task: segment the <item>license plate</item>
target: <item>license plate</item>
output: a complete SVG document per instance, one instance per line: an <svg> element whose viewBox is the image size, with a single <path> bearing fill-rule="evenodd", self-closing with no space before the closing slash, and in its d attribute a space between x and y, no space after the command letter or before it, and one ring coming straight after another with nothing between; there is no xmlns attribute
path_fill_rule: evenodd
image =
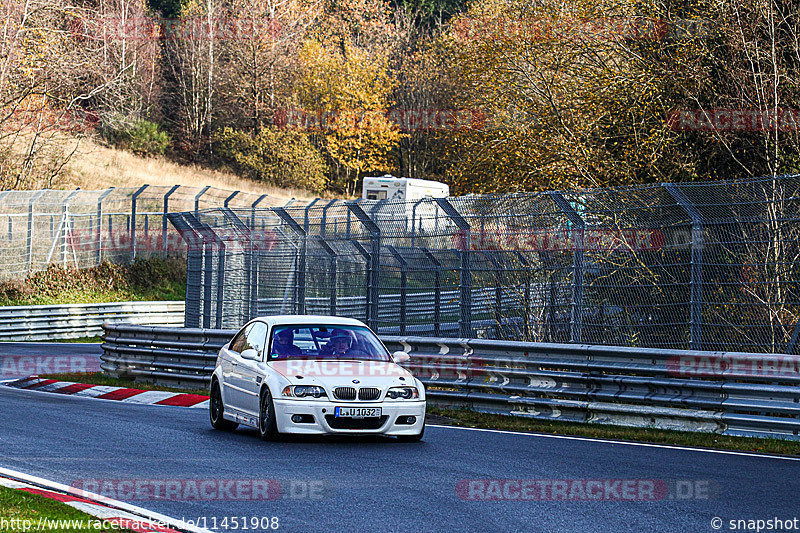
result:
<svg viewBox="0 0 800 533"><path fill-rule="evenodd" d="M335 417L363 418L370 417L381 417L381 408L351 407L335 407Z"/></svg>

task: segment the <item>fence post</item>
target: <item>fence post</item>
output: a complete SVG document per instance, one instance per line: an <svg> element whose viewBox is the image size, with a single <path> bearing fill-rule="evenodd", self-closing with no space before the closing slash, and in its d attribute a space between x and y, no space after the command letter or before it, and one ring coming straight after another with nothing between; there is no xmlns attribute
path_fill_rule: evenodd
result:
<svg viewBox="0 0 800 533"><path fill-rule="evenodd" d="M181 186L179 185L174 185L164 196L163 204L162 227L162 240L163 254L166 259L168 252L167 234L168 226L168 222L167 215L169 211L169 199L172 194Z"/></svg>
<svg viewBox="0 0 800 533"><path fill-rule="evenodd" d="M140 195L148 186L146 183L133 193L131 203L130 235L130 247L131 261L135 260L136 256L136 223L137 201Z"/></svg>
<svg viewBox="0 0 800 533"><path fill-rule="evenodd" d="M368 310L368 324L377 334L378 330L378 316L380 268L380 228L369 215L366 214L357 201L346 202L348 209L356 219L360 221L371 237L371 247L369 265L369 269L371 273L370 278Z"/></svg>
<svg viewBox="0 0 800 533"><path fill-rule="evenodd" d="M324 238L326 234L327 214L328 209L334 205L339 200L335 199L328 202L322 209L322 216L320 230L320 235Z"/></svg>
<svg viewBox="0 0 800 533"><path fill-rule="evenodd" d="M68 239L71 228L69 206L71 199L79 193L81 189L77 189L67 196L62 207L62 222L60 226L62 242L62 264L65 269L67 265L67 259L69 244Z"/></svg>
<svg viewBox="0 0 800 533"><path fill-rule="evenodd" d="M102 263L102 217L103 219L102 210L102 202L109 194L113 192L114 188L113 186L105 191L98 197L97 208L97 215L98 221L96 239L96 264L99 265Z"/></svg>
<svg viewBox="0 0 800 533"><path fill-rule="evenodd" d="M351 236L351 212L348 208L346 222L346 238L349 240ZM363 200L360 198L358 199L357 199L353 202L347 202L349 203L353 203L357 204L361 202Z"/></svg>
<svg viewBox="0 0 800 533"><path fill-rule="evenodd" d="M365 320L369 325L371 322L370 316L371 308L371 292L370 288L372 285L372 279L371 256L369 251L357 240L350 241L359 253L361 254L365 261L365 285L366 289L365 296Z"/></svg>
<svg viewBox="0 0 800 533"><path fill-rule="evenodd" d="M184 327L200 327L200 308L201 302L200 293L201 286L202 256L199 249L201 238L196 229L200 222L190 213L169 213L165 216L173 225L187 244L187 277L185 299L185 314Z"/></svg>
<svg viewBox="0 0 800 533"><path fill-rule="evenodd" d="M32 259L33 255L32 246L32 240L34 232L33 207L36 200L44 194L46 190L42 190L33 194L28 203L27 237L26 250L27 250L26 269L26 275L32 270Z"/></svg>
<svg viewBox="0 0 800 533"><path fill-rule="evenodd" d="M298 270L297 275L297 292L296 296L297 310L297 314L305 314L306 267L307 241L307 234L303 227L301 227L283 207L276 207L272 209L280 219L289 226L289 227L301 240L301 245Z"/></svg>
<svg viewBox="0 0 800 533"><path fill-rule="evenodd" d="M523 334L526 341L532 341L530 326L531 295L530 265L525 258L522 252L516 250L516 254L525 272L524 307Z"/></svg>
<svg viewBox="0 0 800 533"><path fill-rule="evenodd" d="M195 196L194 203L194 211L196 216L199 211L199 204L201 197L212 187L208 186L206 186Z"/></svg>
<svg viewBox="0 0 800 533"><path fill-rule="evenodd" d="M423 202L430 200L427 198L422 198L414 203L412 207L412 214L411 237L411 243L412 249L415 245L417 228L416 225L416 213L418 205ZM419 230L423 229L422 228L422 224L420 219Z"/></svg>
<svg viewBox="0 0 800 533"><path fill-rule="evenodd" d="M320 246L328 253L330 261L329 266L330 301L330 316L336 316L337 312L337 255L335 251L322 236L316 236L317 240Z"/></svg>
<svg viewBox="0 0 800 533"><path fill-rule="evenodd" d="M574 239L573 266L573 289L571 307L571 322L570 343L582 342L583 308L584 247L584 237L585 223L582 218L561 193L552 191L547 193L556 205L577 229L574 233L578 236Z"/></svg>
<svg viewBox="0 0 800 533"><path fill-rule="evenodd" d="M391 253L395 260L399 263L401 275L400 284L400 334L406 334L407 307L407 262L394 246L388 245L385 247Z"/></svg>
<svg viewBox="0 0 800 533"><path fill-rule="evenodd" d="M240 192L239 190L235 191L227 197L224 201L224 207L228 209L230 201L234 199Z"/></svg>
<svg viewBox="0 0 800 533"><path fill-rule="evenodd" d="M501 335L503 313L502 315L502 293L504 282L502 273L502 269L499 262L492 252L482 251L482 255L488 259L492 264L495 270L495 301L494 318L498 328L497 335ZM481 230L481 235L484 235L484 229ZM483 222L483 217L480 218Z"/></svg>
<svg viewBox="0 0 800 533"><path fill-rule="evenodd" d="M800 317L794 329L793 334L787 348L786 353L790 355L795 355L798 346L798 342L800 342Z"/></svg>
<svg viewBox="0 0 800 533"><path fill-rule="evenodd" d="M433 264L435 268L434 275L434 336L439 337L441 333L441 263L427 248L421 247L420 249Z"/></svg>
<svg viewBox="0 0 800 533"><path fill-rule="evenodd" d="M702 316L703 294L703 272L702 267L703 259L704 236L702 215L680 189L673 183L662 185L672 197L681 207L691 219L692 238L691 247L691 280L690 313L690 349L697 350L702 350Z"/></svg>
<svg viewBox="0 0 800 533"><path fill-rule="evenodd" d="M434 201L453 222L463 234L464 238L464 249L460 250L460 317L459 321L460 329L460 335L465 338L472 338L471 312L472 314L471 271L470 259L471 249L471 229L470 225L446 198L435 198Z"/></svg>
<svg viewBox="0 0 800 533"><path fill-rule="evenodd" d="M258 204L268 197L270 195L263 194L251 204L251 215L250 226L252 230L255 230L255 223L256 211Z"/></svg>

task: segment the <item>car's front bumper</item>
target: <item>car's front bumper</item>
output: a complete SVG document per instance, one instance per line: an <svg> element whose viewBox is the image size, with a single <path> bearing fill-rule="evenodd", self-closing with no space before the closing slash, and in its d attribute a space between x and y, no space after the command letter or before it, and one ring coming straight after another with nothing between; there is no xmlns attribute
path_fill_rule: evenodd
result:
<svg viewBox="0 0 800 533"><path fill-rule="evenodd" d="M425 415L426 401L418 401L348 402L334 402L315 400L274 399L277 428L280 433L305 434L380 434L396 436L405 435L417 435L422 431ZM348 407L380 407L385 421L378 421L363 419L363 427L333 427L337 422L328 418L334 416L335 406ZM292 421L292 415L313 415L313 422L305 422L297 423ZM417 420L412 424L398 424L398 418L412 416ZM361 423L357 419L344 424L357 426Z"/></svg>

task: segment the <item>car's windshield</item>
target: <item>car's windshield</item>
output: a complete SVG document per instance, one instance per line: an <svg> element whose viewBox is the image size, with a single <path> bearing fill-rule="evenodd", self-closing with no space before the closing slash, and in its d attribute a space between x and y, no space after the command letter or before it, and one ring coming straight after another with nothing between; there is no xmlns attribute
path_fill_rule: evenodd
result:
<svg viewBox="0 0 800 533"><path fill-rule="evenodd" d="M328 359L390 361L390 357L384 346L367 327L354 326L307 325L297 326L275 326L270 342L270 360L302 359Z"/></svg>

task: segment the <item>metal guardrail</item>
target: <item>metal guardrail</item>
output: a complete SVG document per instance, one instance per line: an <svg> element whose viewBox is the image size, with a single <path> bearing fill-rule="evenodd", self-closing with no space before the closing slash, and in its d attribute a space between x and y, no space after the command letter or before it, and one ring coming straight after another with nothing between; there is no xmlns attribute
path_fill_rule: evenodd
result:
<svg viewBox="0 0 800 533"><path fill-rule="evenodd" d="M435 331L434 319L438 316L440 322L448 320L457 324L460 310L459 304L460 290L443 290L438 295L433 291L413 292L403 295L396 293L380 294L376 321L381 332L394 329L399 331L399 326L394 325L392 318L399 315L402 310L407 320L406 328L408 332L431 334ZM485 288L471 289L473 316L491 316L497 308L509 307L515 304L517 292L508 288L500 289L491 287ZM336 301L336 316L356 317L363 313L369 302L365 296L339 296ZM291 308L282 297L257 299L257 315L262 316L286 313ZM330 297L305 297L305 310L307 314L330 314ZM534 297L539 301L544 298L541 287L534 287ZM476 318L475 323L481 322Z"/></svg>
<svg viewBox="0 0 800 533"><path fill-rule="evenodd" d="M730 352L710 352L564 344L534 343L470 339L381 336L390 350L404 349L412 357L406 365L428 388L428 399L441 406L470 408L476 411L558 421L594 423L751 436L765 436L800 439L800 357ZM101 368L113 375L176 383L207 383L214 367L217 351L234 335L234 330L151 327L106 324Z"/></svg>
<svg viewBox="0 0 800 533"><path fill-rule="evenodd" d="M107 323L127 323L172 326L181 326L184 320L184 301L137 301L127 302L54 305L18 306L0 307L0 341L38 341L58 339L69 339L103 334L102 324Z"/></svg>

